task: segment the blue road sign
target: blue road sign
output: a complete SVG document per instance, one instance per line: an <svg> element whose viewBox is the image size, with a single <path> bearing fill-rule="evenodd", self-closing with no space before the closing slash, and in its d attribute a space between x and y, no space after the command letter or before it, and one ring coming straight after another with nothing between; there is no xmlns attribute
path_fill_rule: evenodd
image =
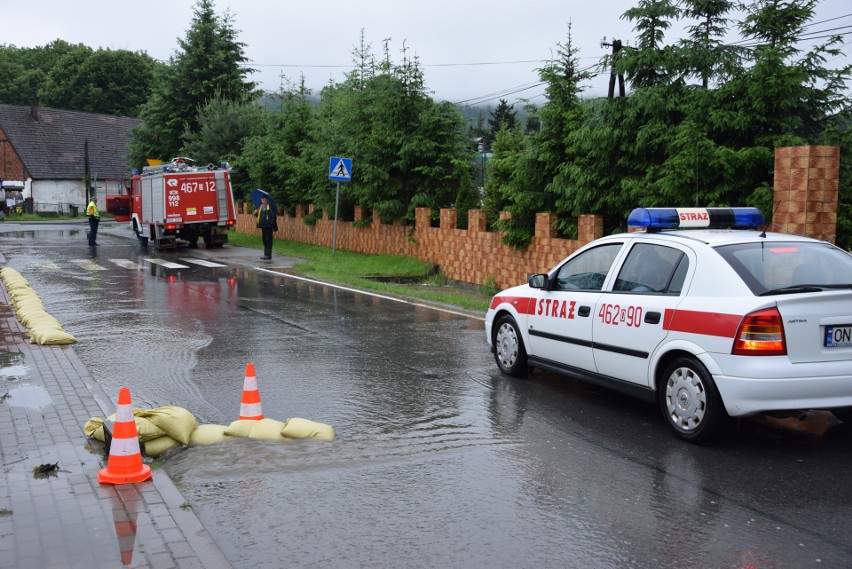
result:
<svg viewBox="0 0 852 569"><path fill-rule="evenodd" d="M352 166L352 160L348 158L332 157L330 159L329 172L329 180L349 182L351 181Z"/></svg>

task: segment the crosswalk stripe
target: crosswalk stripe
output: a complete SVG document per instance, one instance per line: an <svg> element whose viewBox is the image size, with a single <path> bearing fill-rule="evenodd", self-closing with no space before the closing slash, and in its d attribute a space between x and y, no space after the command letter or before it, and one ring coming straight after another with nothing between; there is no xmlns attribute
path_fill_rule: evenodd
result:
<svg viewBox="0 0 852 569"><path fill-rule="evenodd" d="M127 269L144 270L145 268L144 266L129 260L125 259L108 259L113 263L123 268Z"/></svg>
<svg viewBox="0 0 852 569"><path fill-rule="evenodd" d="M150 258L144 258L143 260L147 262L161 266L165 268L188 268L188 266L168 261L162 259Z"/></svg>
<svg viewBox="0 0 852 569"><path fill-rule="evenodd" d="M179 258L180 261L198 265L200 266L212 268L215 267L223 267L228 266L222 264L200 259L190 258Z"/></svg>
<svg viewBox="0 0 852 569"><path fill-rule="evenodd" d="M70 262L81 267L81 268L92 271L105 271L109 269L100 265L96 263L90 259L71 259Z"/></svg>
<svg viewBox="0 0 852 569"><path fill-rule="evenodd" d="M33 267L38 270L51 271L59 271L59 266L55 263L51 261L38 261L33 263Z"/></svg>

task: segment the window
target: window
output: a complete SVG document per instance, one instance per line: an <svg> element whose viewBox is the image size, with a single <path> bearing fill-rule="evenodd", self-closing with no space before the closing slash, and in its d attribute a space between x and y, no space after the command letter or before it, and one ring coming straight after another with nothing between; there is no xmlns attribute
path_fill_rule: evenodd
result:
<svg viewBox="0 0 852 569"><path fill-rule="evenodd" d="M772 291L789 292L796 292L795 287L807 286L822 287L839 287L852 285L852 255L842 250L825 243L811 242L793 242L761 241L759 242L721 246L716 249L738 274L755 295L761 295Z"/></svg>
<svg viewBox="0 0 852 569"><path fill-rule="evenodd" d="M607 275L622 245L620 242L596 247L586 251L572 258L559 269L556 277L555 290L601 290Z"/></svg>
<svg viewBox="0 0 852 569"><path fill-rule="evenodd" d="M614 291L673 294L677 294L681 292L688 267L688 258L680 251L670 247L644 243L638 243L632 247L622 267L614 286Z"/></svg>

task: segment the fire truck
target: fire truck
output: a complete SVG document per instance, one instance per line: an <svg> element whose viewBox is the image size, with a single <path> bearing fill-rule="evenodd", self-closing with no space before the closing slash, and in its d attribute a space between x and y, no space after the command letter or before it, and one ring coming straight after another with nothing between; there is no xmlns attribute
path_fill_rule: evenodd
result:
<svg viewBox="0 0 852 569"><path fill-rule="evenodd" d="M179 156L167 164L144 167L142 172L134 171L131 180L126 185L127 195L106 196L106 210L115 216L117 222L132 222L132 227L142 246L147 246L150 240L158 249L175 248L181 241L192 247L197 246L200 237L207 248L220 248L228 241L227 230L236 223L235 208L227 162L217 166L212 164L202 167L192 165L193 159Z"/></svg>

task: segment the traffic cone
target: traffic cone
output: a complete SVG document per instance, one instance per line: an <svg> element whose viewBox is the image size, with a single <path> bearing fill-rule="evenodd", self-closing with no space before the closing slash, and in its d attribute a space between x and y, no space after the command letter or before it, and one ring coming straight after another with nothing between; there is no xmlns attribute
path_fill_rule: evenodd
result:
<svg viewBox="0 0 852 569"><path fill-rule="evenodd" d="M262 412L260 399L254 365L249 362L246 366L244 384L242 395L239 420L261 420L265 417Z"/></svg>
<svg viewBox="0 0 852 569"><path fill-rule="evenodd" d="M142 462L136 425L131 406L130 392L128 388L122 387L119 393L118 403L107 466L98 473L98 481L102 484L124 484L141 482L152 477L152 473L150 467Z"/></svg>

